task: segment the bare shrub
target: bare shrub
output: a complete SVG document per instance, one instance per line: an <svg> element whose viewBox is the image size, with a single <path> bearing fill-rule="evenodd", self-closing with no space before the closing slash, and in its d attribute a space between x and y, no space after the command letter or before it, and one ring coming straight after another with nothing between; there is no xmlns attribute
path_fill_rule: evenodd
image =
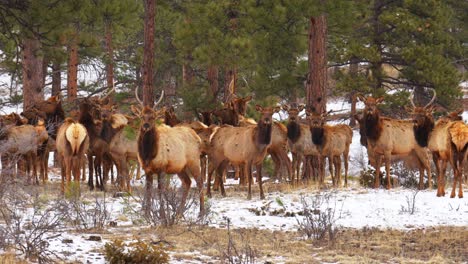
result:
<svg viewBox="0 0 468 264"><path fill-rule="evenodd" d="M236 234L240 236L241 246L237 245L234 238L233 233L230 228L231 220L225 216L225 219L227 223L228 241L226 249L222 250L222 254L221 258L223 263L238 264L249 264L256 263L256 259L258 254L254 248L252 248L248 241L242 233L238 231Z"/></svg>
<svg viewBox="0 0 468 264"><path fill-rule="evenodd" d="M144 242L139 240L135 242L125 243L120 240L116 240L111 243L105 243L105 257L107 261L111 264L131 263L152 264L158 264L169 263L169 255L165 251L161 244L156 244Z"/></svg>
<svg viewBox="0 0 468 264"><path fill-rule="evenodd" d="M409 194L405 196L406 200L406 204L405 205L401 205L400 213L407 213L411 215L412 215L417 211L416 202L416 196L418 195L419 191L420 190L414 189L411 194Z"/></svg>
<svg viewBox="0 0 468 264"><path fill-rule="evenodd" d="M177 224L182 220L190 220L193 224L193 218L192 216L197 214L199 206L199 195L198 190L191 190L188 195L185 204L181 205L183 201L182 196L182 190L176 184L176 179L168 184L161 190L156 187L153 189L150 196L146 195L140 198L142 205L143 217L148 224L157 225L169 226ZM199 215L197 220L199 223L203 223L209 220L210 210L208 205L203 215Z"/></svg>
<svg viewBox="0 0 468 264"><path fill-rule="evenodd" d="M101 199L98 194L94 196L94 201L90 202L85 200L83 200L76 196L74 196L70 199L65 199L61 201L61 212L72 225L77 228L82 230L93 229L102 229L110 217L110 213L107 204L106 193L104 193Z"/></svg>
<svg viewBox="0 0 468 264"><path fill-rule="evenodd" d="M0 234L2 238L2 242L0 246L3 250L11 248L20 253L28 260L44 263L52 262L58 259L58 256L48 248L49 244L48 239L58 236L59 229L63 226L64 216L57 212L58 203L54 203L50 206L45 205L40 199L37 193L31 195L22 188L21 185L12 184L4 194L0 202L0 215L4 223L0 227Z"/></svg>
<svg viewBox="0 0 468 264"><path fill-rule="evenodd" d="M336 222L343 217L343 209L344 201L341 205L341 208L337 209L337 201L335 193L326 193L324 194L317 194L309 198L302 196L301 201L303 209L302 213L303 217L302 220L297 219L299 227L299 232L306 236L309 239L313 239L319 241L323 241L328 238L329 243L334 243L338 229Z"/></svg>

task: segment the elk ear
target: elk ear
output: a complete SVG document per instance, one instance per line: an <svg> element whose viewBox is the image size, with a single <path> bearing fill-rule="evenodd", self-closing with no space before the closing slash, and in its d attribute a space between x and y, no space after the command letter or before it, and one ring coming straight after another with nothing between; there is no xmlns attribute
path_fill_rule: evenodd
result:
<svg viewBox="0 0 468 264"><path fill-rule="evenodd" d="M263 107L259 106L261 105L256 105L255 107L256 111L260 112L263 111Z"/></svg>
<svg viewBox="0 0 468 264"><path fill-rule="evenodd" d="M305 105L301 104L301 106L300 104L298 108L299 112L305 109Z"/></svg>
<svg viewBox="0 0 468 264"><path fill-rule="evenodd" d="M289 112L290 107L289 106L285 104L286 105L282 105L282 109L287 112L288 110Z"/></svg>
<svg viewBox="0 0 468 264"><path fill-rule="evenodd" d="M246 102L250 101L251 99L252 101L252 96L250 95L244 98L245 103Z"/></svg>
<svg viewBox="0 0 468 264"><path fill-rule="evenodd" d="M383 102L384 101L384 97L380 97L376 99L376 104L379 104Z"/></svg>
<svg viewBox="0 0 468 264"><path fill-rule="evenodd" d="M355 114L354 116L355 120L357 120L360 124L362 120L362 118L359 114Z"/></svg>
<svg viewBox="0 0 468 264"><path fill-rule="evenodd" d="M277 106L273 108L273 112L276 113L278 113L281 109L281 107L279 106Z"/></svg>
<svg viewBox="0 0 468 264"><path fill-rule="evenodd" d="M455 111L457 115L461 115L464 111L464 109L462 108L460 109Z"/></svg>
<svg viewBox="0 0 468 264"><path fill-rule="evenodd" d="M131 111L137 116L141 116L141 112L143 110L134 105L131 105Z"/></svg>

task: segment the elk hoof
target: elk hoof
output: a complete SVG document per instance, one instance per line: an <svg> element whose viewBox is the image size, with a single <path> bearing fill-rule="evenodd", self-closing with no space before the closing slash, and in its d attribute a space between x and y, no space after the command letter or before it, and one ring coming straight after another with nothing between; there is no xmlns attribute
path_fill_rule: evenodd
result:
<svg viewBox="0 0 468 264"><path fill-rule="evenodd" d="M455 196L456 195L452 193L450 196L450 198L454 198Z"/></svg>
<svg viewBox="0 0 468 264"><path fill-rule="evenodd" d="M459 194L459 198L463 198L463 194Z"/></svg>

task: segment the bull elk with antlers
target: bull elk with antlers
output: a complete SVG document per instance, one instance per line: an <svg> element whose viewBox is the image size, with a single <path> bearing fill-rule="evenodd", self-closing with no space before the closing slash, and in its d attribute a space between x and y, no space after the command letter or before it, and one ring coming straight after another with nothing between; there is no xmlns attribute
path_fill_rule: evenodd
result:
<svg viewBox="0 0 468 264"><path fill-rule="evenodd" d="M151 194L153 178L154 173L158 175L158 189L163 190L162 173L176 173L183 184L183 191L182 202L178 210L179 214L184 206L191 184L190 173L195 179L199 190L200 206L200 212L204 211L203 179L200 174L200 167L201 141L197 134L191 129L187 127L170 127L164 124L158 125L155 123L161 115L162 110L158 111L154 109L159 102L155 104L153 108L143 105L136 92L136 98L141 105L142 109L133 108L141 119L141 125L137 139L138 149L138 160L146 175L146 192L147 202Z"/></svg>
<svg viewBox="0 0 468 264"><path fill-rule="evenodd" d="M345 171L345 187L347 187L348 164L349 150L353 134L352 129L347 125L342 124L336 125L325 125L325 119L328 113L320 113L312 112L307 110L306 114L308 118L313 143L317 146L321 157L327 157L329 161L329 169L331 174L333 185L335 186L341 182L341 156L343 156ZM322 183L325 175L320 175L321 181ZM333 166L335 169L335 173L333 173ZM323 158L319 159L324 162Z"/></svg>
<svg viewBox="0 0 468 264"><path fill-rule="evenodd" d="M432 101L424 107L417 107L413 101L413 92L410 99L413 108L414 130L416 139L419 145L423 147L428 147L433 156L433 160L437 170L437 180L438 185L437 196L445 196L445 175L447 162L450 163L454 172L454 178L451 198L455 197L456 184L459 183L459 198L463 198L462 183L462 177L463 163L467 149L468 137L468 126L462 121L453 121L450 119L458 119L453 112L447 117L441 118L435 123L432 115L433 109L431 105ZM432 90L435 98L436 92Z"/></svg>
<svg viewBox="0 0 468 264"><path fill-rule="evenodd" d="M375 98L370 96L366 97L358 95L358 99L364 102L365 106L362 123L367 141L368 152L370 152L375 159L376 173L374 187L379 189L380 185L380 167L383 157L385 163L387 179L387 189L391 189L390 174L390 165L392 155L407 155L414 152L418 159L421 165L426 171L428 176L429 188L432 188L432 178L429 157L426 148L419 145L415 138L415 134L413 130L414 125L412 120L399 120L381 116L377 106L383 101L383 97ZM423 190L424 184L423 178L424 174L422 168L420 172L419 188Z"/></svg>
<svg viewBox="0 0 468 264"><path fill-rule="evenodd" d="M67 190L69 189L69 185L71 181L71 176L73 173L74 180L79 186L80 180L80 173L81 165L89 148L89 137L86 128L81 124L68 117L58 130L56 143L58 156L61 166L61 173L62 181L61 186L62 194L65 190L65 185Z"/></svg>
<svg viewBox="0 0 468 264"><path fill-rule="evenodd" d="M270 108L271 107L263 108L257 105L255 109L262 114L258 124L254 126L241 127L223 126L215 130L211 137L211 147L210 160L212 163L208 177L207 193L210 197L210 185L212 173L216 170L217 174L216 177L220 179L222 174L229 162L234 165L243 166L244 174L248 180L248 199L251 199L251 188L252 178L251 169L252 165L256 165L257 169L257 180L259 184L260 192L260 198L264 200L264 196L261 177L262 162L267 153L268 148L271 144L272 132L272 114L279 111L280 107ZM223 180L219 180L222 194L225 195Z"/></svg>

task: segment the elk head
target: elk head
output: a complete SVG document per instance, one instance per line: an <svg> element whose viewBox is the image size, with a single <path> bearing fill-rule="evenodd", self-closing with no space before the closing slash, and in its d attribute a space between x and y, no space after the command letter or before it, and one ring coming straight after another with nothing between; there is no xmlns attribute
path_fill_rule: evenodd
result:
<svg viewBox="0 0 468 264"><path fill-rule="evenodd" d="M138 108L133 106L131 108L135 115L137 115L141 120L141 131L145 133L152 129L157 119L161 117L165 110L164 108L160 110L156 110L157 105L162 101L164 95L164 91L162 92L160 97L158 101L154 104L153 108L152 108L148 106L144 106L143 102L140 99L138 95L138 91L139 90L135 89L135 94L136 100L140 103L141 107L142 108Z"/></svg>
<svg viewBox="0 0 468 264"><path fill-rule="evenodd" d="M235 111L236 113L244 116L246 113L247 108L247 104L252 98L252 96L246 96L248 97L240 98L234 98L231 102L231 106Z"/></svg>
<svg viewBox="0 0 468 264"><path fill-rule="evenodd" d="M433 91L433 96L430 102L423 107L419 107L415 105L413 100L414 96L414 90L410 96L410 101L413 107L412 115L413 117L414 127L413 127L416 140L420 146L425 147L427 146L430 132L434 129L434 124L433 111L435 107L431 104L435 101L436 96L436 92L434 89L430 89Z"/></svg>
<svg viewBox="0 0 468 264"><path fill-rule="evenodd" d="M365 104L364 115L374 116L379 113L379 111L377 107L380 103L382 103L384 99L383 97L375 98L371 96L365 97L363 95L359 94L358 93L357 97L359 100Z"/></svg>
<svg viewBox="0 0 468 264"><path fill-rule="evenodd" d="M279 112L281 108L279 106L275 107L266 107L264 108L259 105L256 105L256 111L260 112L261 114L259 121L258 119L257 129L258 127L257 142L260 144L270 144L271 140L272 122L272 117L273 113L275 113Z"/></svg>

